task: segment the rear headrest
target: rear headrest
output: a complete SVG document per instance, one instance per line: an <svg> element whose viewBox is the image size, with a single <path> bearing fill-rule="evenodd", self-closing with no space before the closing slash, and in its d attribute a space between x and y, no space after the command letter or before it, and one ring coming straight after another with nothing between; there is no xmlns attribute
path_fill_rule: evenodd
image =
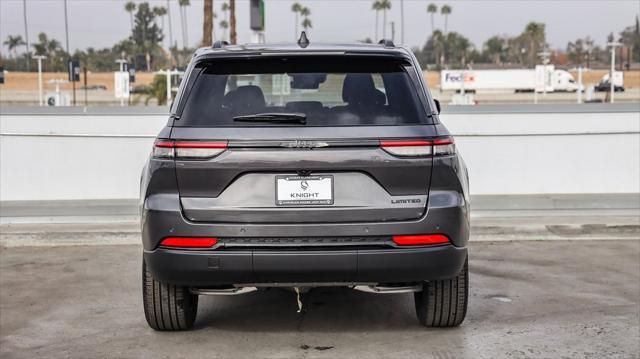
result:
<svg viewBox="0 0 640 359"><path fill-rule="evenodd" d="M235 110L245 109L248 108L265 107L266 104L263 92L260 87L253 85L239 86L237 89L226 94L223 100L223 104L227 107L233 108Z"/></svg>
<svg viewBox="0 0 640 359"><path fill-rule="evenodd" d="M374 82L371 74L347 74L344 79L342 93L342 98L344 102L350 103L360 102L367 97L371 96L375 90Z"/></svg>

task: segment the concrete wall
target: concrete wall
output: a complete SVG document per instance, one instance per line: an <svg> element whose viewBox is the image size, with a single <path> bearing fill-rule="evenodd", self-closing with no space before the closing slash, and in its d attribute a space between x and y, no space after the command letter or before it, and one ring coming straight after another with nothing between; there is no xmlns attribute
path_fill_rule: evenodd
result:
<svg viewBox="0 0 640 359"><path fill-rule="evenodd" d="M640 193L640 104L618 105L566 105L449 107L444 110L441 119L456 137L456 142L469 167L472 194L631 193ZM0 114L0 200L5 201L28 200L126 199L137 197L140 172L151 148L155 134L166 124L167 116L164 109L131 108L127 109L112 108L79 109L3 108Z"/></svg>

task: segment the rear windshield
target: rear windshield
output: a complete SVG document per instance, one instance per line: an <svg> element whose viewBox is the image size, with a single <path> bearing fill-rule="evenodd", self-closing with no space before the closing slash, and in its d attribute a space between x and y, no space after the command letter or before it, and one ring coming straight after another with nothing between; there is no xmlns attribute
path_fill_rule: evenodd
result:
<svg viewBox="0 0 640 359"><path fill-rule="evenodd" d="M408 73L411 68L397 60L363 59L343 57L337 58L297 58L222 60L199 65L194 71L196 77L187 93L180 120L174 121L174 126L203 127L234 126L342 126L367 125L411 125L429 123L427 112L418 95L417 89ZM304 121L280 121L289 117Z"/></svg>

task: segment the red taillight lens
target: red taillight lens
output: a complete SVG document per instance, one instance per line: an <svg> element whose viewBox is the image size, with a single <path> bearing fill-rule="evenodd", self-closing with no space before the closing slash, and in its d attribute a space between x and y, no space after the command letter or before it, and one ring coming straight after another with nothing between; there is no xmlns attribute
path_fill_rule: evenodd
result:
<svg viewBox="0 0 640 359"><path fill-rule="evenodd" d="M214 157L225 151L228 146L228 141L177 141L157 140L154 147L154 157L163 158L199 159L206 159Z"/></svg>
<svg viewBox="0 0 640 359"><path fill-rule="evenodd" d="M209 237L166 237L160 242L160 246L164 247L181 248L210 248L217 244L218 240L217 238Z"/></svg>
<svg viewBox="0 0 640 359"><path fill-rule="evenodd" d="M380 145L385 151L395 156L404 157L420 157L432 155L432 142L428 140L381 140Z"/></svg>
<svg viewBox="0 0 640 359"><path fill-rule="evenodd" d="M412 147L431 146L433 141L425 140L381 140L379 144L383 147Z"/></svg>
<svg viewBox="0 0 640 359"><path fill-rule="evenodd" d="M213 142L195 141L191 142L183 141L178 141L174 143L175 149L175 154L176 158L201 159L214 157L225 151L228 145L227 141L217 141Z"/></svg>
<svg viewBox="0 0 640 359"><path fill-rule="evenodd" d="M427 235L401 235L393 236L392 238L395 243L400 246L411 246L428 245L445 244L450 243L449 239L447 236L440 234L429 234Z"/></svg>
<svg viewBox="0 0 640 359"><path fill-rule="evenodd" d="M421 157L435 155L449 155L455 153L455 145L452 137L443 137L443 138L419 140L380 140L380 147L392 155L400 157Z"/></svg>

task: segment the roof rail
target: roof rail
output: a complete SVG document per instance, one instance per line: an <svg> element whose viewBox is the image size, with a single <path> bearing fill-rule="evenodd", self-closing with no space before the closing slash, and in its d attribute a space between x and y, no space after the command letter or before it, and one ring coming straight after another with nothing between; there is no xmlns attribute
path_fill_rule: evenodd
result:
<svg viewBox="0 0 640 359"><path fill-rule="evenodd" d="M379 44L385 46L383 47L387 47L391 48L395 47L395 45L392 40L388 39L382 39L377 43Z"/></svg>
<svg viewBox="0 0 640 359"><path fill-rule="evenodd" d="M225 46L229 45L229 42L225 41L217 40L217 42L216 40L212 46L213 49L219 49L224 47Z"/></svg>

